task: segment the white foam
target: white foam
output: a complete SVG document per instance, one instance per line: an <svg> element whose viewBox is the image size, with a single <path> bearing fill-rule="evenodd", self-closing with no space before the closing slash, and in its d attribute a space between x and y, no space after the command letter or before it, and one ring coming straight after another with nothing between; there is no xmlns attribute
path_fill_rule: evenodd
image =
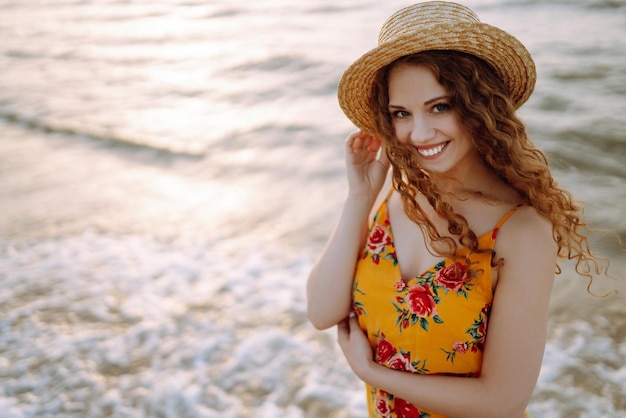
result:
<svg viewBox="0 0 626 418"><path fill-rule="evenodd" d="M5 272L0 287L1 320L0 361L3 409L16 417L44 414L59 416L87 413L97 417L101 410L116 416L144 416L231 417L262 416L352 417L365 414L364 385L351 373L335 342L335 331L318 332L310 326L305 317L304 281L312 260L276 247L262 251L198 242L163 242L142 236L115 237L88 232L80 236L36 241L15 246L2 242L0 270ZM624 407L626 374L626 349L612 337L611 318L601 318L553 323L538 386L529 409L535 416L556 417L566 413L594 416L617 416Z"/></svg>
<svg viewBox="0 0 626 418"><path fill-rule="evenodd" d="M612 417L625 416L626 404L626 387L624 383L626 358L622 342L610 337L611 320L603 317L596 317L586 321L579 320L564 324L553 324L537 386L529 411L536 416L549 418L567 416L591 416Z"/></svg>
<svg viewBox="0 0 626 418"><path fill-rule="evenodd" d="M0 269L7 272L1 284L0 301L4 314L0 319L4 406L17 417L32 411L58 416L69 416L87 408L94 417L103 411L118 416L151 416L158 413L185 417L305 416L310 409L318 409L324 414L343 409L351 395L362 396L360 384L343 363L332 335L316 332L305 319L304 280L310 261L267 252L259 255L244 251L234 254L202 244L162 243L143 237L113 237L88 233L77 237L34 242L12 247L5 243Z"/></svg>

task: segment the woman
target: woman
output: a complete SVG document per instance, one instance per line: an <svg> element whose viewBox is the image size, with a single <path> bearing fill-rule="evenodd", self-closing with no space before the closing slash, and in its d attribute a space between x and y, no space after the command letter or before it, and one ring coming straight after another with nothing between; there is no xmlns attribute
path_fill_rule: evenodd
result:
<svg viewBox="0 0 626 418"><path fill-rule="evenodd" d="M426 2L407 7L393 14L380 29L379 46L361 57L344 74L339 86L339 101L345 113L360 129L346 138L346 157L349 191L339 222L320 258L311 271L307 286L309 320L321 330L338 324L338 341L351 368L367 384L369 416L426 417L528 417L525 408L536 384L545 345L549 300L558 256L576 258L579 272L597 264L589 253L580 210L552 178L545 158L530 142L515 112L533 92L536 71L530 54L518 40L500 29L481 23L470 9L451 2Z"/></svg>

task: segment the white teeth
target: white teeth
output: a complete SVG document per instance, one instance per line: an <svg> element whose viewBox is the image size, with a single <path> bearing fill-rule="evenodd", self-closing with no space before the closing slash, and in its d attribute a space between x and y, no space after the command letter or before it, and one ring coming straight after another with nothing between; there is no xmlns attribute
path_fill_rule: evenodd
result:
<svg viewBox="0 0 626 418"><path fill-rule="evenodd" d="M422 149L418 148L418 152L423 156L427 157L431 157L436 155L440 153L443 149L445 147L446 143L445 143L435 147L427 149Z"/></svg>

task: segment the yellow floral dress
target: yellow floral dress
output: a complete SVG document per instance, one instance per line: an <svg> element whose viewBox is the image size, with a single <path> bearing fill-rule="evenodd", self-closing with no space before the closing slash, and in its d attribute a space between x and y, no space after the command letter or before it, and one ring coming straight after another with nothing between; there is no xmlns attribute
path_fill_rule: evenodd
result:
<svg viewBox="0 0 626 418"><path fill-rule="evenodd" d="M469 255L470 266L463 261L442 260L420 275L407 281L401 277L385 200L381 205L372 223L368 239L357 264L353 290L353 307L375 353L376 362L392 369L421 374L439 374L461 376L471 378L480 375L483 350L487 332L487 323L493 298L492 286L491 253L474 253ZM367 385L368 408L370 417L442 417L383 391ZM505 214L490 232L479 237L479 249L493 249L499 228L518 207L515 207ZM468 249L461 248L458 255L467 256ZM526 412L522 417L530 417Z"/></svg>

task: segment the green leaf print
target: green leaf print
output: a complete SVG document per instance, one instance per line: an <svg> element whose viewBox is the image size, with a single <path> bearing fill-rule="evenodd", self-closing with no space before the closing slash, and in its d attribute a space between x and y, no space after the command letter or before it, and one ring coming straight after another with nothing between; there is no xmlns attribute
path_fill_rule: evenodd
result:
<svg viewBox="0 0 626 418"><path fill-rule="evenodd" d="M421 317L423 318L419 318L419 323L421 327L422 328L426 331L428 331L429 325L428 321L425 318Z"/></svg>

